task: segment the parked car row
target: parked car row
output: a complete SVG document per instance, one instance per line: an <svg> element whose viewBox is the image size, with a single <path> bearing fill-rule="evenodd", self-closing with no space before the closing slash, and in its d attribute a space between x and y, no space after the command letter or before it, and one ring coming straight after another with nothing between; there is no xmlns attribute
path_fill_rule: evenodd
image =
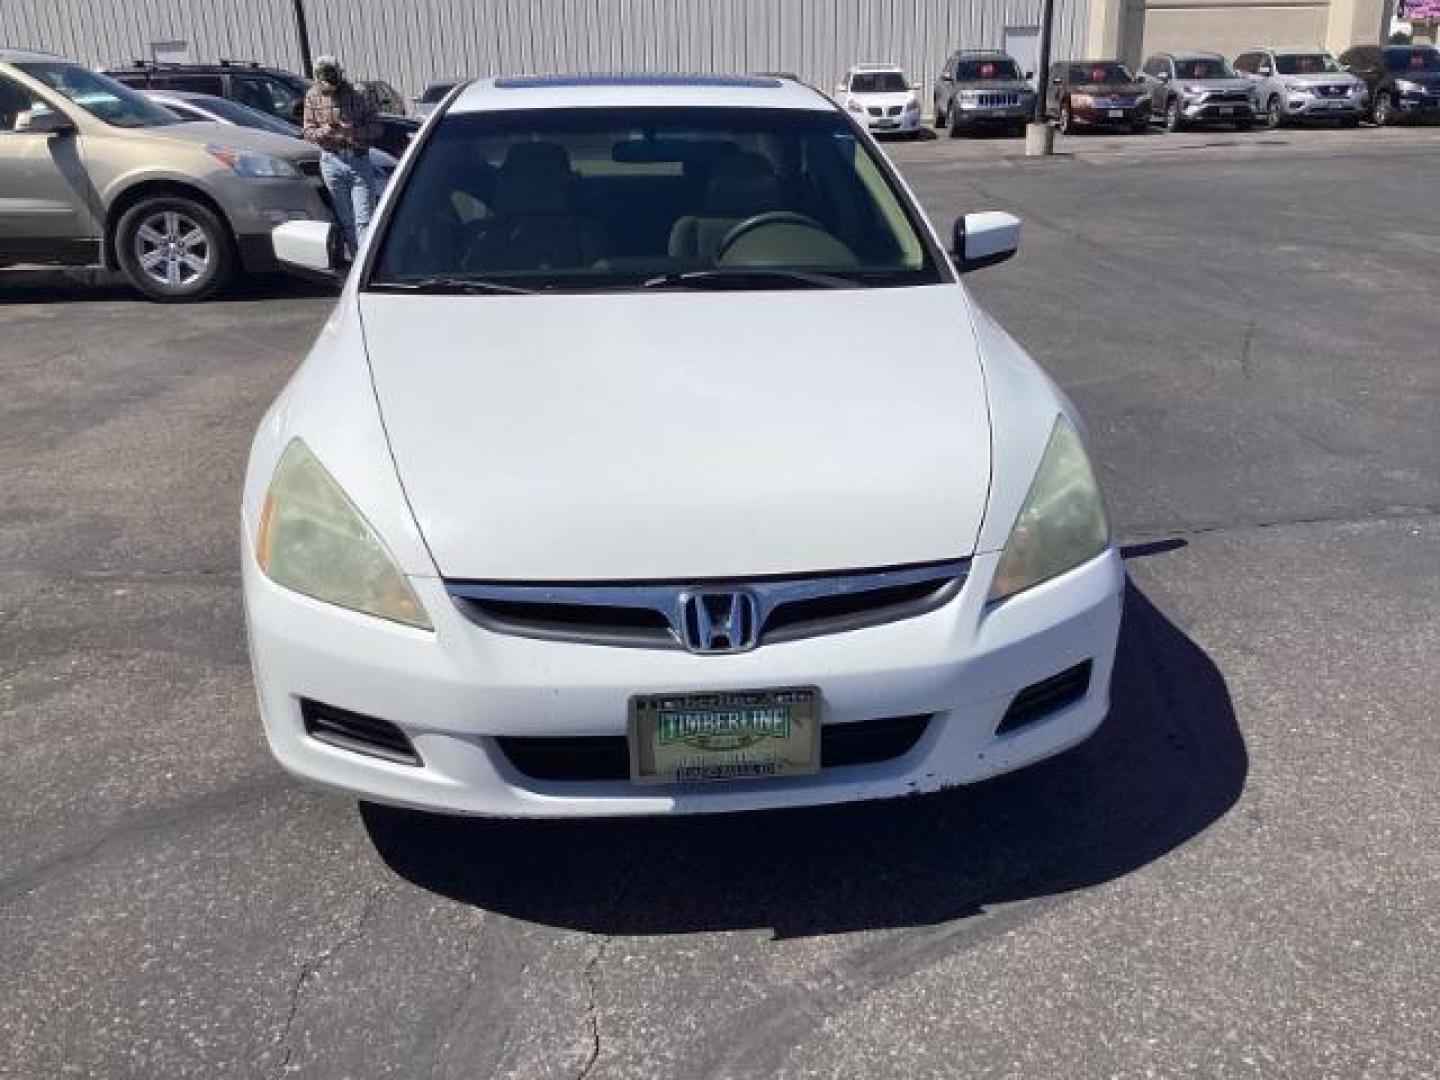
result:
<svg viewBox="0 0 1440 1080"><path fill-rule="evenodd" d="M1043 113L1064 133L1100 126L1141 133L1157 120L1172 133L1193 125L1221 123L1246 131L1260 121L1272 129L1290 121L1334 121L1353 127L1366 118L1380 127L1407 119L1440 119L1440 51L1433 46L1379 45L1353 47L1338 60L1322 47L1255 47L1230 60L1214 52L1156 52L1135 73L1118 59L1064 60L1049 65ZM1012 56L997 50L959 49L948 56L931 90L931 117L934 127L956 137L988 130L1021 134L1036 108L1034 72L1024 71ZM919 88L894 64L863 64L850 68L834 92L835 100L874 133L918 135L922 127Z"/></svg>
<svg viewBox="0 0 1440 1080"><path fill-rule="evenodd" d="M295 73L250 62L224 61L213 64L192 63L180 64L137 61L130 66L105 68L103 74L137 90L206 95L233 101L291 125L300 124L304 96L312 81ZM422 121L404 114L404 99L385 81L371 80L358 83L375 103L380 134L375 145L395 158L400 157Z"/></svg>

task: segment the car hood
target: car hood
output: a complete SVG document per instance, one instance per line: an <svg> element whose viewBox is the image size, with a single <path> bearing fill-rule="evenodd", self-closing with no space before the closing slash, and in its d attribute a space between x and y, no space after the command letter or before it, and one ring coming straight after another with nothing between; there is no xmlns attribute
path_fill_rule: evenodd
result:
<svg viewBox="0 0 1440 1080"><path fill-rule="evenodd" d="M1405 71L1389 73L1395 81L1407 81L1422 85L1428 88L1434 88L1440 85L1440 73L1427 71Z"/></svg>
<svg viewBox="0 0 1440 1080"><path fill-rule="evenodd" d="M402 484L441 575L452 578L536 581L726 578L888 566L954 558L974 552L991 478L990 433L983 378L965 293L956 285L861 290L501 296L412 296L361 292L358 303L379 406Z"/></svg>
<svg viewBox="0 0 1440 1080"><path fill-rule="evenodd" d="M1323 85L1353 85L1362 81L1352 74L1344 72L1332 73L1322 73L1283 75L1273 76L1284 83L1290 85L1310 86Z"/></svg>
<svg viewBox="0 0 1440 1080"><path fill-rule="evenodd" d="M1093 83L1091 84L1072 84L1069 89L1073 92L1105 96L1131 96L1148 94L1148 89L1144 84L1138 83L1127 84Z"/></svg>
<svg viewBox="0 0 1440 1080"><path fill-rule="evenodd" d="M300 139L252 128L209 121L198 121L173 124L147 130L154 137L192 143L220 145L247 152L267 154L292 161L318 157L318 148Z"/></svg>
<svg viewBox="0 0 1440 1080"><path fill-rule="evenodd" d="M993 80L961 81L956 81L955 86L966 91L1028 91L1033 89L1027 80Z"/></svg>
<svg viewBox="0 0 1440 1080"><path fill-rule="evenodd" d="M899 92L871 93L858 93L852 92L847 95L849 100L865 106L887 106L904 105L915 99L916 95L913 91L903 91Z"/></svg>
<svg viewBox="0 0 1440 1080"><path fill-rule="evenodd" d="M1254 88L1250 80L1242 78L1216 78L1198 79L1176 78L1174 84L1181 87L1190 86L1198 87L1206 91L1250 91Z"/></svg>

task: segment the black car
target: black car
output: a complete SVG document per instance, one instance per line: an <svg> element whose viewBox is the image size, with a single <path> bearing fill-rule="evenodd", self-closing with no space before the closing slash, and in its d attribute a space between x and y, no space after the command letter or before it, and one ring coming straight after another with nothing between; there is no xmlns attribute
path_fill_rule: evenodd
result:
<svg viewBox="0 0 1440 1080"><path fill-rule="evenodd" d="M1341 55L1340 64L1366 83L1370 97L1371 118L1378 127L1406 120L1440 120L1440 51L1432 46L1402 46L1357 46Z"/></svg>
<svg viewBox="0 0 1440 1080"><path fill-rule="evenodd" d="M1080 60L1056 62L1050 66L1046 100L1046 115L1056 121L1061 132L1068 134L1083 126L1122 128L1137 133L1147 131L1151 110L1151 97L1147 87L1118 60Z"/></svg>
<svg viewBox="0 0 1440 1080"><path fill-rule="evenodd" d="M139 61L128 67L107 69L104 74L136 89L202 93L233 100L290 123L299 123L303 110L303 100L311 80L282 69L265 67L257 63L223 60L213 64L161 64Z"/></svg>
<svg viewBox="0 0 1440 1080"><path fill-rule="evenodd" d="M161 64L139 61L128 67L108 69L105 74L127 85L144 90L163 90L191 93L202 93L233 100L288 123L302 123L304 97L312 81L287 70L241 61L223 60L213 64ZM418 121L406 116L382 112L376 117L380 132L375 145L395 157L401 157L419 125ZM386 94L379 89L389 85L378 81L360 84L381 109L386 104ZM391 88L388 95L399 98Z"/></svg>

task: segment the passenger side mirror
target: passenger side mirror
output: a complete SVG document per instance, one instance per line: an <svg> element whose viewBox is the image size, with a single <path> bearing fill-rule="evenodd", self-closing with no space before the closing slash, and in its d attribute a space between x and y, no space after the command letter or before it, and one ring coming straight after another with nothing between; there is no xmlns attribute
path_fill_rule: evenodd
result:
<svg viewBox="0 0 1440 1080"><path fill-rule="evenodd" d="M948 73L942 73L940 77L940 82L950 83L954 81L952 75Z"/></svg>
<svg viewBox="0 0 1440 1080"><path fill-rule="evenodd" d="M1009 259L1016 253L1020 239L1021 223L1015 216L1005 212L992 211L963 215L954 222L951 257L958 271L964 273L994 265Z"/></svg>
<svg viewBox="0 0 1440 1080"><path fill-rule="evenodd" d="M1256 69L1256 74L1261 77L1269 77L1272 73L1272 69L1267 65L1261 65Z"/></svg>
<svg viewBox="0 0 1440 1080"><path fill-rule="evenodd" d="M1171 74L1167 71L1162 71L1158 73L1157 78L1163 83L1168 83L1171 79Z"/></svg>
<svg viewBox="0 0 1440 1080"><path fill-rule="evenodd" d="M312 220L298 220L284 223L273 230L271 236L275 256L282 265L303 271L325 275L335 274L341 260L341 244L339 231L332 223Z"/></svg>
<svg viewBox="0 0 1440 1080"><path fill-rule="evenodd" d="M74 123L67 117L61 113L44 105L36 105L17 119L13 129L16 133L41 134L53 136L72 134L76 129Z"/></svg>

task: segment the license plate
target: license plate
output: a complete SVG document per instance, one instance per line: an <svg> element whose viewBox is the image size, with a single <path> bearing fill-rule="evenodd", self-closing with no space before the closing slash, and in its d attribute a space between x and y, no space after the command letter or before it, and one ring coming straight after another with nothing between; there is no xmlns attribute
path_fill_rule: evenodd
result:
<svg viewBox="0 0 1440 1080"><path fill-rule="evenodd" d="M632 781L638 784L658 784L765 779L814 773L819 770L820 693L816 687L640 695L630 699L628 735Z"/></svg>
<svg viewBox="0 0 1440 1080"><path fill-rule="evenodd" d="M1123 118L1124 114L1124 109L1110 109L1108 112L1108 118L1117 119Z"/></svg>
<svg viewBox="0 0 1440 1080"><path fill-rule="evenodd" d="M1347 107L1347 103L1340 101L1331 101L1326 103L1328 108L1333 109L1343 109Z"/></svg>
<svg viewBox="0 0 1440 1080"><path fill-rule="evenodd" d="M1219 114L1225 116L1232 115L1234 111L1233 107L1226 106L1219 108Z"/></svg>
<svg viewBox="0 0 1440 1080"><path fill-rule="evenodd" d="M874 122L875 126L888 128L898 126L899 121L895 119L890 119L879 119Z"/></svg>

